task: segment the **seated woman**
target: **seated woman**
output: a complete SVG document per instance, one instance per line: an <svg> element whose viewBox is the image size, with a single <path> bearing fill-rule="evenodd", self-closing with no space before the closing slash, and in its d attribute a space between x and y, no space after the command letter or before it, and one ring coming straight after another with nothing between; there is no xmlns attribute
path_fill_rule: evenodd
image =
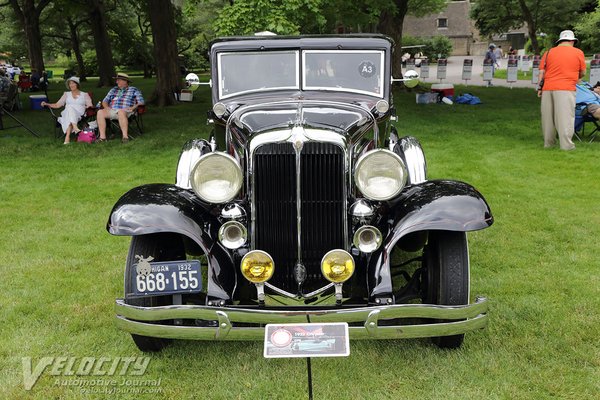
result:
<svg viewBox="0 0 600 400"><path fill-rule="evenodd" d="M55 103L40 102L42 107L48 106L55 109L65 106L65 107L57 121L61 124L62 129L65 134L65 139L64 144L70 144L70 133L79 133L79 129L77 126L78 121L82 118L87 107L93 107L90 96L85 92L80 92L80 82L78 77L72 76L66 80L66 85L69 91L64 93L62 97Z"/></svg>

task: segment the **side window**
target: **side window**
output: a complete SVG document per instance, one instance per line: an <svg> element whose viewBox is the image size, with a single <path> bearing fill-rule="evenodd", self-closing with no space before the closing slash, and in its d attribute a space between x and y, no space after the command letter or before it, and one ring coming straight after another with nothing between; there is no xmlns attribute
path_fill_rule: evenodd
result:
<svg viewBox="0 0 600 400"><path fill-rule="evenodd" d="M447 28L448 26L448 22L447 18L438 18L437 21L437 28Z"/></svg>

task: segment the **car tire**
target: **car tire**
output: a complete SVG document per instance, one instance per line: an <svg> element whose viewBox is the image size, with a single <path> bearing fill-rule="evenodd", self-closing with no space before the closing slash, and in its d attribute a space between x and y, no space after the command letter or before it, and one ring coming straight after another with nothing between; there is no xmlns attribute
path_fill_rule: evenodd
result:
<svg viewBox="0 0 600 400"><path fill-rule="evenodd" d="M426 268L426 295L424 301L430 304L447 305L464 305L469 303L469 258L466 232L442 231L430 231L424 257ZM464 340L464 334L436 337L432 338L433 343L442 348L457 348L461 346Z"/></svg>
<svg viewBox="0 0 600 400"><path fill-rule="evenodd" d="M133 292L131 275L136 273L136 267L137 261L135 256L140 255L147 257L152 256L154 261L168 261L185 259L185 251L180 236L173 234L150 234L152 235L133 236L131 242L126 262L125 277L125 295ZM143 336L135 334L130 334L137 347L144 352L154 352L159 351L169 344L170 340L161 338ZM144 307L152 307L172 304L172 296L152 296L154 297L134 298L125 299L126 304Z"/></svg>

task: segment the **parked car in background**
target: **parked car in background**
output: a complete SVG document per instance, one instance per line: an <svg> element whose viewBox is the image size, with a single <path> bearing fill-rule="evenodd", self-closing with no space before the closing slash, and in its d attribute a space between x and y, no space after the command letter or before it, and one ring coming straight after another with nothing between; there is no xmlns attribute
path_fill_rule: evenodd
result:
<svg viewBox="0 0 600 400"><path fill-rule="evenodd" d="M210 138L192 140L184 145L177 165L176 183L155 183L131 189L116 202L106 226L110 234L132 236L125 268L124 298L116 300L117 325L131 334L141 351L159 350L171 339L228 340L263 340L265 323L348 322L350 339L391 339L430 337L441 347L459 347L466 332L484 327L487 322L487 300L470 296L470 271L467 232L488 228L493 222L492 213L483 196L469 184L451 180L429 180L423 148L414 136L400 136L392 94L392 40L379 34L334 36L222 38L213 42L210 49L212 106L208 121L215 126ZM403 82L411 86L417 83L415 72L406 72ZM199 83L197 76L188 77L192 87Z"/></svg>

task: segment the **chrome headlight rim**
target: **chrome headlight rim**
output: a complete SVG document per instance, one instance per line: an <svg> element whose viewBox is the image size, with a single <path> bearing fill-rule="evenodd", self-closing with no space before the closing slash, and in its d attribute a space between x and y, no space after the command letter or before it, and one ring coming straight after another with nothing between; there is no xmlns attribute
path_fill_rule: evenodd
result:
<svg viewBox="0 0 600 400"><path fill-rule="evenodd" d="M224 152L210 152L200 157L196 162L190 174L190 183L194 192L204 201L213 204L221 204L229 202L235 198L241 189L242 187L244 176L241 167L235 158ZM201 190L201 188L197 187L197 183L195 177L196 172L207 159L216 157L220 157L233 168L235 174L237 174L237 179L231 182L232 188L229 193L225 193L220 196L208 195ZM223 164L225 167L227 164Z"/></svg>
<svg viewBox="0 0 600 400"><path fill-rule="evenodd" d="M406 167L403 161L399 155L387 149L374 149L361 156L356 163L354 170L354 183L367 200L382 201L390 200L395 197L403 190L407 183L408 175ZM396 189L388 194L386 195L376 195L366 187L361 187L359 175L366 162L368 162L370 158L382 154L383 154L391 158L397 165L390 165L390 169L396 167L400 169L401 176Z"/></svg>
<svg viewBox="0 0 600 400"><path fill-rule="evenodd" d="M383 241L383 237L380 231L377 227L370 225L364 225L357 229L353 236L353 245L360 251L367 254L372 253L378 249L381 245ZM365 234L373 236L366 242L363 237Z"/></svg>
<svg viewBox="0 0 600 400"><path fill-rule="evenodd" d="M245 226L241 223L237 221L227 221L219 228L218 235L219 240L223 246L231 250L237 249L243 246L247 243L247 230ZM237 234L232 237L230 232L232 231Z"/></svg>

